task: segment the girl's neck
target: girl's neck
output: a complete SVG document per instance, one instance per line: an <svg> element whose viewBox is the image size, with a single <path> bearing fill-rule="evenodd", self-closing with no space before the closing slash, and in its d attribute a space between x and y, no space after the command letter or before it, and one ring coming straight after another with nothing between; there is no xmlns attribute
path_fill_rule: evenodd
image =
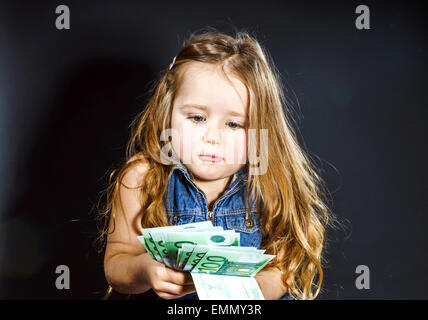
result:
<svg viewBox="0 0 428 320"><path fill-rule="evenodd" d="M232 180L233 175L222 179L211 181L203 180L199 180L192 175L191 176L193 181L197 187L203 191L207 199L207 204L210 211L212 210L212 207L217 199L220 197L229 186Z"/></svg>

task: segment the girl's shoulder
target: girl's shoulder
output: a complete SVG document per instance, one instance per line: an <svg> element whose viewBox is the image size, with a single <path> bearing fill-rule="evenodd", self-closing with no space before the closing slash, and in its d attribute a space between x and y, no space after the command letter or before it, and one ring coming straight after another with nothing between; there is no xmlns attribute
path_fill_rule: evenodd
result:
<svg viewBox="0 0 428 320"><path fill-rule="evenodd" d="M140 165L147 166L149 165L149 163L147 159L146 159L142 153L138 153L134 155L127 161L128 164L133 163Z"/></svg>
<svg viewBox="0 0 428 320"><path fill-rule="evenodd" d="M123 176L122 181L126 186L133 188L137 187L141 185L141 181L144 177L150 167L149 163L141 154L136 154L127 161L127 166L129 163L129 167L126 170Z"/></svg>

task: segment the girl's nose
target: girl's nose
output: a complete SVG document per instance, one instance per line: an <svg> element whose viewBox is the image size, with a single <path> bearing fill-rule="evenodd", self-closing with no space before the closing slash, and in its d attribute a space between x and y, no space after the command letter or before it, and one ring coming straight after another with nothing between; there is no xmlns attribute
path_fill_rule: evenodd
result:
<svg viewBox="0 0 428 320"><path fill-rule="evenodd" d="M203 137L204 142L207 143L215 144L219 144L221 140L221 130L216 128L210 127L206 130L206 131Z"/></svg>

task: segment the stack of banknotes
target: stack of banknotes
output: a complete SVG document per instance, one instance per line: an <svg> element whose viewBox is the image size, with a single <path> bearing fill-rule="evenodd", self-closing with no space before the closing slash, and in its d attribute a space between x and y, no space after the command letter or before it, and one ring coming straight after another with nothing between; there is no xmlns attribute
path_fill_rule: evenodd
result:
<svg viewBox="0 0 428 320"><path fill-rule="evenodd" d="M192 276L199 299L204 300L259 300L264 298L256 280L253 276L264 267L275 256L264 254L265 250L260 250L254 247L240 247L240 234L234 230L225 230L221 227L214 227L211 221L193 223L163 227L142 229L142 236L137 236L148 252L155 260L175 269L190 272Z"/></svg>

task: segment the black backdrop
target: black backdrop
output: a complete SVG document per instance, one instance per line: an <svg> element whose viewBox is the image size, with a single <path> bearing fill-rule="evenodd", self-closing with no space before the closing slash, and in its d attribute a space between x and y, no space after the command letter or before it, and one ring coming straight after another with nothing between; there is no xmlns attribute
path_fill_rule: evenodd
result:
<svg viewBox="0 0 428 320"><path fill-rule="evenodd" d="M425 12L422 2L364 1L266 1L255 3L244 1L156 1L151 3L143 1L13 1L0 4L0 279L0 299L100 299L106 288L101 257L93 249L92 242L96 229L89 212L106 184L108 172L123 160L130 122L143 105L147 88L161 69L168 66L188 33L210 25L228 33L235 27L253 32L270 52L285 82L288 96L295 106L301 144L318 160L332 196L333 210L347 226L347 230L330 231L323 291L318 299L426 299L426 236L424 230L427 221L426 176L426 149L424 123L426 116L423 92ZM357 30L355 9L360 3L370 7L371 30ZM55 8L62 4L70 6L71 30L57 30ZM70 290L58 290L55 286L55 267L66 264L70 269ZM358 290L355 285L357 265L367 265L370 271L370 289ZM151 298L150 293L131 298ZM112 298L123 299L123 295L115 294Z"/></svg>

